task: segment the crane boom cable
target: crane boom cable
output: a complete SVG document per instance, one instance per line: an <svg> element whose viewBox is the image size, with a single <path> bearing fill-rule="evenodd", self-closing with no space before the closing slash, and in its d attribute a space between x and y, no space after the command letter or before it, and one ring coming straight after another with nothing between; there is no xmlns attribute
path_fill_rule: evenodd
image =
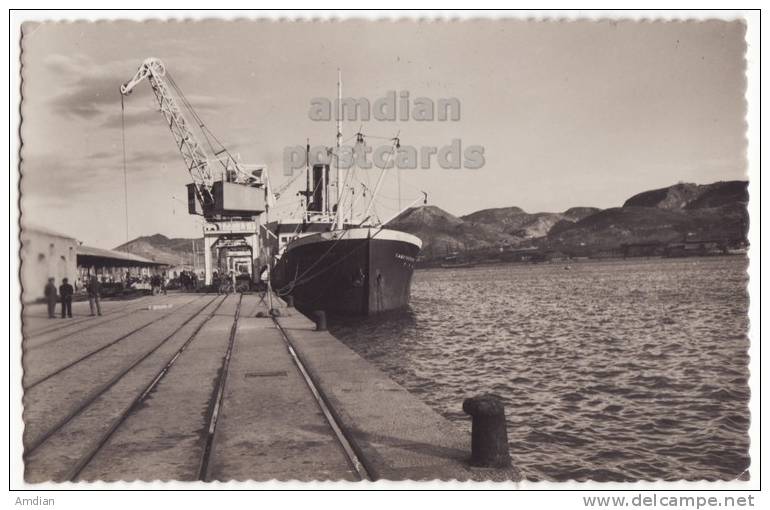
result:
<svg viewBox="0 0 770 510"><path fill-rule="evenodd" d="M125 115L124 96L121 92L121 127L122 149L123 170L124 190L125 227L126 242L125 246L127 254L129 251L129 221L128 204L127 181L127 159L126 154L125 131Z"/></svg>
<svg viewBox="0 0 770 510"><path fill-rule="evenodd" d="M224 147L208 129L202 119L176 83L171 74L167 69L166 71L166 76L171 86L172 87L184 106L192 117L198 127L200 128L203 135L213 154L214 153L218 152L213 146L209 137L210 134L223 149ZM207 130L209 135L206 134Z"/></svg>
<svg viewBox="0 0 770 510"><path fill-rule="evenodd" d="M290 187L296 182L298 181L299 177L303 177L305 175L299 171L298 173L288 180L276 188L273 192L277 199L281 195Z"/></svg>
<svg viewBox="0 0 770 510"><path fill-rule="evenodd" d="M231 158L229 153L226 149L206 127L205 124L177 84L167 69L166 72L166 78L187 111L191 116L198 127L213 156L218 152L211 142L211 137L213 137Z"/></svg>
<svg viewBox="0 0 770 510"><path fill-rule="evenodd" d="M161 109L177 142L178 147L193 178L196 183L210 186L212 179L208 167L205 154L192 133L187 126L187 123L175 100L168 90L165 81L151 73L148 78Z"/></svg>
<svg viewBox="0 0 770 510"><path fill-rule="evenodd" d="M208 127L177 84L170 72L166 69L166 76L171 86L180 100L195 122L207 144L212 154L220 163L226 171L233 170L243 173L238 164L236 159L223 143ZM226 155L225 162L218 158L221 153ZM230 164L232 161L232 169Z"/></svg>
<svg viewBox="0 0 770 510"><path fill-rule="evenodd" d="M398 142L398 134L394 139L391 150L388 154L386 160L384 164L381 168L381 171L376 185L375 185L373 193L369 203L364 213L364 216L367 217L374 206L374 214L377 215L375 204L375 200L382 184L385 174L391 159L396 149Z"/></svg>
<svg viewBox="0 0 770 510"><path fill-rule="evenodd" d="M195 185L195 192L198 199L204 205L212 202L211 187L213 180L209 170L206 156L194 134L187 126L187 122L172 93L167 82L163 78L166 73L165 66L158 59L146 59L133 78L121 87L121 95L127 95L144 79L148 80L159 107L175 140L177 147L181 154Z"/></svg>

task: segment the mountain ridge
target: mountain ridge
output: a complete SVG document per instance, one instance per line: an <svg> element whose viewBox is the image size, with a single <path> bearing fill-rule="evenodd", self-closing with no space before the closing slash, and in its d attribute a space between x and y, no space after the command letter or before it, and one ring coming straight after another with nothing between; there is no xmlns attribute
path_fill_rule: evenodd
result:
<svg viewBox="0 0 770 510"><path fill-rule="evenodd" d="M124 251L156 261L172 265L183 264L189 264L192 257L192 243L196 241L196 246L200 248L202 245L202 238L171 238L159 233L150 235L141 236L115 247L114 250L119 251Z"/></svg>
<svg viewBox="0 0 770 510"><path fill-rule="evenodd" d="M528 213L519 207L505 207L480 210L454 219L451 230L441 228L442 222L436 207L432 212L433 224L416 229L402 219L415 213L409 210L390 223L388 227L417 235L423 242L423 253L426 258L434 258L453 251L474 250L495 247L499 249L533 247L548 251L559 251L589 256L594 253L615 250L624 245L645 244L666 244L697 240L718 240L732 243L741 242L745 243L748 229L748 181L719 181L709 184L679 183L663 188L641 192L627 199L622 206L603 209L592 207L572 207L561 213ZM481 237L483 242L477 242L474 237Z"/></svg>
<svg viewBox="0 0 770 510"><path fill-rule="evenodd" d="M461 216L456 216L434 205L409 208L389 223L387 227L417 235L423 242L423 257L428 259L441 257L455 251L514 249L529 247L590 255L597 252L615 249L622 245L645 243L675 243L690 240L716 239L745 242L748 228L748 181L719 181L709 184L679 183L663 188L641 192L627 199L622 206L603 209L592 207L573 207L561 212L543 212L529 213L516 206L483 209ZM169 238L161 233L139 237L115 248L159 261L174 264L190 263L193 241L200 247L200 238Z"/></svg>

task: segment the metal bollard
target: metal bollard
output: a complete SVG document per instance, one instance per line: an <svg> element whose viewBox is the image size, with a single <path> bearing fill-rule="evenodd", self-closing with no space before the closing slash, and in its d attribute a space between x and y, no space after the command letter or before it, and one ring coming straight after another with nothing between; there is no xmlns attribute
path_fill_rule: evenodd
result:
<svg viewBox="0 0 770 510"><path fill-rule="evenodd" d="M465 399L463 403L463 411L472 417L472 450L470 462L472 466L494 468L506 468L511 466L511 460L507 436L506 422L503 404L498 396L493 394L484 394Z"/></svg>
<svg viewBox="0 0 770 510"><path fill-rule="evenodd" d="M327 329L326 316L325 311L319 310L313 312L314 320L315 318L316 331L326 331Z"/></svg>
<svg viewBox="0 0 770 510"><path fill-rule="evenodd" d="M288 308L293 308L294 306L294 299L292 295L288 295L290 296L286 296L286 303Z"/></svg>

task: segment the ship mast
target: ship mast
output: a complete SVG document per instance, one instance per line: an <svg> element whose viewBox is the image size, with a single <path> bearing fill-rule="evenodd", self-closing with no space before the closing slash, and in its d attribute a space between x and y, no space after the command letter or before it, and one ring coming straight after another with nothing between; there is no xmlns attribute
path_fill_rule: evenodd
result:
<svg viewBox="0 0 770 510"><path fill-rule="evenodd" d="M342 140L341 121L342 106L341 77L341 72L338 67L337 98L337 122L336 145L336 179L337 189L336 214L334 222L337 228L342 228L342 224L343 212L342 207L343 185L339 163L341 140Z"/></svg>

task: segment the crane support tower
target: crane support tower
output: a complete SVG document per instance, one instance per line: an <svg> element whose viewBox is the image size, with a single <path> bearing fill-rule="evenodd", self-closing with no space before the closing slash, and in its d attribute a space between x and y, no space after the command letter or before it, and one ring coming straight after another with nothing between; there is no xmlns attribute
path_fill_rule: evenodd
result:
<svg viewBox="0 0 770 510"><path fill-rule="evenodd" d="M161 60L149 57L142 63L134 76L120 88L122 96L128 96L136 86L146 79L150 85L160 110L172 134L192 180L187 186L188 213L204 217L203 237L204 241L205 283L210 286L215 265L222 271L233 271L239 274L247 270L253 279L258 277L255 264L260 252L257 232L261 216L272 199L267 172L264 165L247 165L239 162L207 128L177 85Z"/></svg>

